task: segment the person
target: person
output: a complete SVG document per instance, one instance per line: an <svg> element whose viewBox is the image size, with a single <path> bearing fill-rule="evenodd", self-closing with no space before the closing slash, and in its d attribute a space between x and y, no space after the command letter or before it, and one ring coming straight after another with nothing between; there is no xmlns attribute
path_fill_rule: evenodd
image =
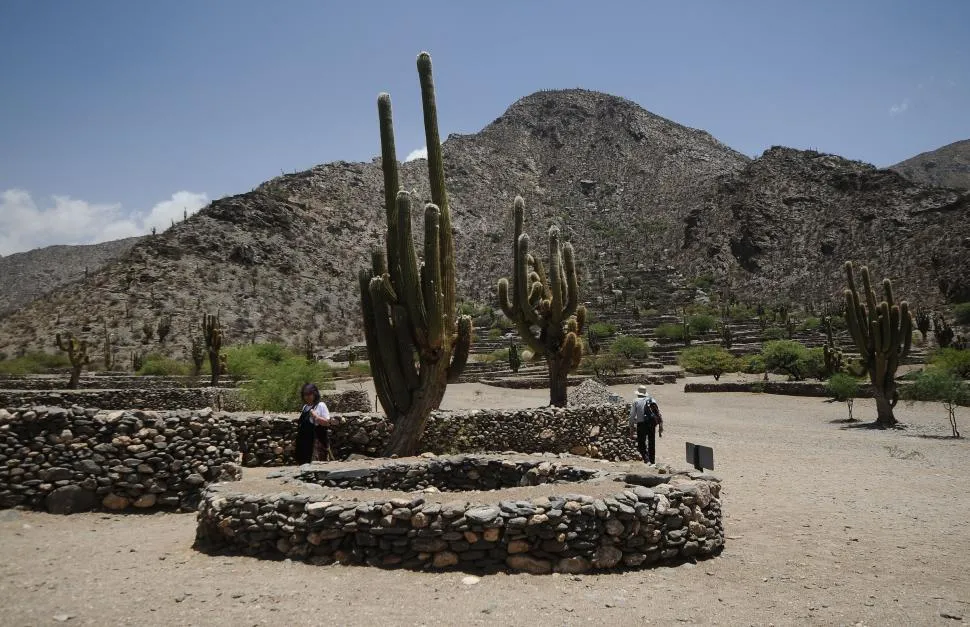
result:
<svg viewBox="0 0 970 627"><path fill-rule="evenodd" d="M329 426L332 422L326 404L322 402L320 392L316 385L307 382L301 389L301 394L304 404L299 417L295 456L297 464L307 464L315 459L325 461L329 460Z"/></svg>
<svg viewBox="0 0 970 627"><path fill-rule="evenodd" d="M663 434L663 422L659 407L654 399L647 391L647 387L642 385L637 388L637 398L632 405L629 420L631 438L635 435L638 449L644 463L655 465L655 434L658 427L660 438Z"/></svg>

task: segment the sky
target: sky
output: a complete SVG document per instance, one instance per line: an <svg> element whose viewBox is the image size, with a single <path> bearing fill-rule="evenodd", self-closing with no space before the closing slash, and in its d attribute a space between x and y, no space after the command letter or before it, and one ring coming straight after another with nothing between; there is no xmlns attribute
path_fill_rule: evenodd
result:
<svg viewBox="0 0 970 627"><path fill-rule="evenodd" d="M245 192L271 177L335 160L368 161L379 153L375 100L381 90L392 93L399 155L418 154L424 143L414 56L423 49L433 54L442 135L478 132L518 99L538 90L579 87L620 95L678 123L705 130L734 149L754 157L773 145L810 148L884 166L970 136L970 3L965 0L818 0L548 1L433 2L293 0L169 0L149 3L126 0L0 0L0 256L51 244L94 243L159 229L223 196Z"/></svg>

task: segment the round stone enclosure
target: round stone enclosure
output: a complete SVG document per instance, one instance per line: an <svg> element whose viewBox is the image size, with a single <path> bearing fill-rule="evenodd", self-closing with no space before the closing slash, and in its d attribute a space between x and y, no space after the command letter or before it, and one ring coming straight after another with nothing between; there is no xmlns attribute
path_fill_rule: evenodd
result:
<svg viewBox="0 0 970 627"><path fill-rule="evenodd" d="M553 483L584 482L596 476L597 471L566 464L539 459L508 459L485 457L461 456L462 457L424 458L387 463L377 467L333 470L322 467L310 467L298 475L298 480L327 487L347 489L375 489L407 492L432 488L442 492L492 490Z"/></svg>
<svg viewBox="0 0 970 627"><path fill-rule="evenodd" d="M210 485L204 492L198 515L197 546L205 550L236 552L260 557L302 559L317 564L343 563L430 570L453 568L472 572L519 571L540 574L634 568L718 555L724 544L719 481L712 476L693 473L659 473L640 464L603 462L570 456L532 455L464 455L336 464L319 464L256 474L249 469L241 482Z"/></svg>

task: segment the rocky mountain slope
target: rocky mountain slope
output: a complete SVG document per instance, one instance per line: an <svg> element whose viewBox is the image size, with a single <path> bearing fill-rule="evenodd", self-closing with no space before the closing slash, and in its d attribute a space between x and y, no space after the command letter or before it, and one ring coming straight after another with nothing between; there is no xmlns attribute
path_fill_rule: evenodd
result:
<svg viewBox="0 0 970 627"><path fill-rule="evenodd" d="M546 256L545 230L555 223L575 246L585 296L596 316L616 300L668 308L693 297L697 277L712 277L717 286L731 284L741 298L802 301L832 297L842 283L836 267L846 258L870 263L899 281L901 293L937 300L967 291L968 197L955 191L924 188L895 174L827 155L775 148L754 162L701 132L661 118L622 98L581 90L539 92L520 100L478 134L448 137L444 149L459 268L459 296L492 304L496 280L511 271L511 202L517 193L527 200L526 228L539 255ZM56 330L77 330L99 343L105 319L122 362L134 351L159 350L182 357L204 311L221 312L229 343L274 340L300 347L308 337L319 347L346 344L360 334L356 275L383 234L382 181L378 159L370 163L331 163L268 181L249 193L217 200L194 216L153 237L142 239L124 256L64 290L59 290L0 320L0 354L51 347ZM428 199L426 162L418 159L402 166L401 183L420 199ZM162 316L171 316L173 330L164 347L144 335ZM372 146L379 151L376 119Z"/></svg>
<svg viewBox="0 0 970 627"><path fill-rule="evenodd" d="M949 144L935 150L922 153L892 166L891 169L898 172L911 181L924 185L954 188L970 190L970 139Z"/></svg>
<svg viewBox="0 0 970 627"><path fill-rule="evenodd" d="M129 238L93 245L57 245L0 257L0 316L12 312L39 297L65 285L83 278L85 274L97 272L101 267L126 253L138 242L140 238Z"/></svg>

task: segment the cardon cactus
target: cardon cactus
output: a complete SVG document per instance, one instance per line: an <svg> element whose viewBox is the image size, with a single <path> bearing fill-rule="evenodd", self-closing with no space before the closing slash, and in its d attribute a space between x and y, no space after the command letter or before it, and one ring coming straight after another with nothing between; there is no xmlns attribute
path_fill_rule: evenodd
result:
<svg viewBox="0 0 970 627"><path fill-rule="evenodd" d="M718 328L722 346L726 349L730 349L732 347L734 338L733 331L727 320L722 320Z"/></svg>
<svg viewBox="0 0 970 627"><path fill-rule="evenodd" d="M920 332L924 343L928 340L928 335L931 328L931 313L921 305L918 305L915 310L914 315L914 319L916 327Z"/></svg>
<svg viewBox="0 0 970 627"><path fill-rule="evenodd" d="M67 388L74 389L78 386L80 374L84 366L90 362L87 352L87 340L79 340L72 334L68 334L66 341L59 332L56 336L56 344L59 349L67 353L71 366L71 370L70 379Z"/></svg>
<svg viewBox="0 0 970 627"><path fill-rule="evenodd" d="M387 250L373 252L371 269L361 271L359 277L363 321L369 359L378 399L394 426L384 454L404 456L415 453L429 414L440 405L448 382L455 382L465 367L471 342L472 324L468 316L456 317L456 276L451 217L445 183L430 55L422 51L417 60L422 96L432 204L425 205L423 265L419 265L411 233L411 195L400 190L390 96L382 93L378 98L387 227L385 242Z"/></svg>
<svg viewBox="0 0 970 627"><path fill-rule="evenodd" d="M579 304L579 291L573 249L570 243L561 243L559 228L551 227L548 233L550 264L548 276L540 260L529 252L530 238L523 231L525 203L521 197L516 197L513 205L514 221L513 269L512 284L504 277L498 283L498 301L505 315L515 323L519 334L537 356L545 356L550 376L550 401L553 406L564 407L567 401L567 374L578 366L582 358L582 338L586 315L585 307Z"/></svg>
<svg viewBox="0 0 970 627"><path fill-rule="evenodd" d="M103 363L106 371L111 371L114 365L113 354L113 350L110 333L108 327L106 319L104 325L103 352Z"/></svg>
<svg viewBox="0 0 970 627"><path fill-rule="evenodd" d="M934 320L934 325L933 332L937 343L940 348L948 348L952 344L954 337L954 332L951 327L942 314L937 314Z"/></svg>
<svg viewBox="0 0 970 627"><path fill-rule="evenodd" d="M521 365L521 358L519 354L519 346L514 342L510 342L508 353L508 358L510 370L514 373L517 373Z"/></svg>
<svg viewBox="0 0 970 627"><path fill-rule="evenodd" d="M193 376L197 376L200 374L205 358L205 348L202 339L194 336L191 339L191 347L190 352L193 365Z"/></svg>
<svg viewBox="0 0 970 627"><path fill-rule="evenodd" d="M218 385L220 374L222 374L222 370L220 358L220 354L223 338L223 334L221 325L218 314L212 316L204 312L202 320L202 329L204 341L210 364L211 372L210 385L214 386Z"/></svg>
<svg viewBox="0 0 970 627"><path fill-rule="evenodd" d="M862 267L863 292L861 296L855 285L852 262L845 262L848 287L844 293L847 305L846 320L851 337L860 353L862 362L869 375L877 407L877 426L890 427L897 423L893 411L898 398L895 375L900 362L909 352L912 338L912 319L907 301L903 301L897 305L894 301L891 281L883 280L884 300L877 303L875 293L872 288L868 268Z"/></svg>

